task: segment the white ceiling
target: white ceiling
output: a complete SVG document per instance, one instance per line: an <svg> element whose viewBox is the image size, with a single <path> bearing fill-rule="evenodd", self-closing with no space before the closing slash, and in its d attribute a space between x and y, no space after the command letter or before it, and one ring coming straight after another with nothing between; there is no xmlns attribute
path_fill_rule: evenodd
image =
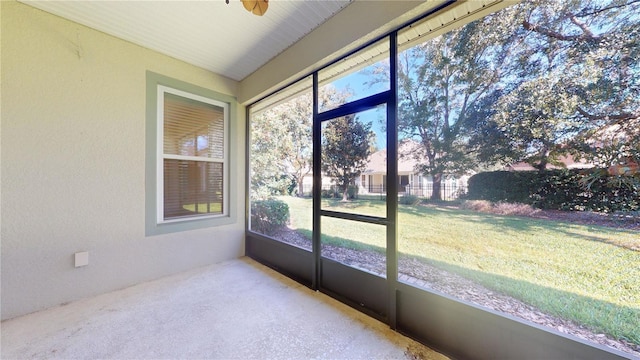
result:
<svg viewBox="0 0 640 360"><path fill-rule="evenodd" d="M226 5L225 0L183 1L39 1L21 0L26 4L68 19L225 76L240 81L351 3L350 0L270 0L268 10L264 16L256 16L245 10L240 0L231 0Z"/></svg>

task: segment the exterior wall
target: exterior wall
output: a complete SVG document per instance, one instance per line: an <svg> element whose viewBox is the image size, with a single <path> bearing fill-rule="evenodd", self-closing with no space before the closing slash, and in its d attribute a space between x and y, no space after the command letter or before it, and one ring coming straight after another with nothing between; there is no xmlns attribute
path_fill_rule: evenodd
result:
<svg viewBox="0 0 640 360"><path fill-rule="evenodd" d="M244 254L244 108L239 106L235 117L236 137L231 139L231 170L237 193L231 206L237 215L235 224L155 236L145 236L145 115L146 71L151 71L224 94L236 95L238 84L234 81L14 1L1 1L2 60L1 187L1 262L2 320L156 278L240 256ZM89 266L74 268L73 253L89 250Z"/></svg>
<svg viewBox="0 0 640 360"><path fill-rule="evenodd" d="M431 176L420 175L410 172L399 172L399 176L407 176L409 183L403 186L399 185L398 193L415 195L419 197L430 197L432 193L433 180ZM359 194L377 194L384 193L384 184L383 175L378 173L366 173L366 178L365 183L362 182L362 175L356 179L356 184L359 188ZM463 176L459 178L447 178L442 180L441 195L443 199L450 200L458 198L458 192L462 189L466 189L469 176Z"/></svg>
<svg viewBox="0 0 640 360"><path fill-rule="evenodd" d="M384 186L384 174L364 174L366 177L365 184L362 183L362 174L355 183L359 186L359 194L370 194L368 193L375 194L386 193Z"/></svg>

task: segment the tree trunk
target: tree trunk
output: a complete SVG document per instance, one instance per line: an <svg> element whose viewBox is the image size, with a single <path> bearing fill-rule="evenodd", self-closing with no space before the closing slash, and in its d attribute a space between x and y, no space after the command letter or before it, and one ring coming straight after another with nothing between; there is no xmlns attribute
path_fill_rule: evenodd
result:
<svg viewBox="0 0 640 360"><path fill-rule="evenodd" d="M441 188L442 174L438 173L433 175L433 189L432 194L430 199L433 201L440 201L442 200L441 195Z"/></svg>
<svg viewBox="0 0 640 360"><path fill-rule="evenodd" d="M304 177L301 177L297 178L298 189L297 196L299 197L303 197L304 195L304 188L303 181Z"/></svg>
<svg viewBox="0 0 640 360"><path fill-rule="evenodd" d="M346 201L345 202L349 200L348 197L348 191L349 187L348 185L344 187L343 195L342 200L342 201Z"/></svg>
<svg viewBox="0 0 640 360"><path fill-rule="evenodd" d="M543 172L546 170L547 164L546 158L543 158L540 162L532 166L539 172Z"/></svg>

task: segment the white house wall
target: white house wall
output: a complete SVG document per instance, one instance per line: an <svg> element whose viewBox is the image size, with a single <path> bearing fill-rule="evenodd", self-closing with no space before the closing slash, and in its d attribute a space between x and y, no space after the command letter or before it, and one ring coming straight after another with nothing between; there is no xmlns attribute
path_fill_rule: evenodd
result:
<svg viewBox="0 0 640 360"><path fill-rule="evenodd" d="M232 96L237 92L237 82L13 1L1 1L2 62L1 185L1 266L2 320L66 302L128 286L133 284L240 256L244 253L244 108L238 107L237 137L230 141L236 162L230 165L238 180L236 203L231 204L238 214L236 224L157 236L145 236L145 78L147 70ZM89 266L74 268L73 253L89 251Z"/></svg>

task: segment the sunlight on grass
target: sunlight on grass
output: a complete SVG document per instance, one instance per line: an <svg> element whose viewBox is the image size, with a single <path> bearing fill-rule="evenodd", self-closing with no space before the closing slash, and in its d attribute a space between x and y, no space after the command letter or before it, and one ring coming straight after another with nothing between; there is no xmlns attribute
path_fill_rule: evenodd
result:
<svg viewBox="0 0 640 360"><path fill-rule="evenodd" d="M322 217L321 221L322 233L322 241L329 244L358 250L363 249L373 249L380 252L384 252L386 248L386 227L380 225L364 223L357 223L357 231L354 231L353 221L327 217Z"/></svg>
<svg viewBox="0 0 640 360"><path fill-rule="evenodd" d="M290 228L301 230L308 230L309 234L311 232L313 224L312 215L313 217L312 208L312 200L309 198L302 198L286 196L284 197L279 197L280 200L284 201L288 204L290 213ZM310 234L307 238L311 239Z"/></svg>
<svg viewBox="0 0 640 360"><path fill-rule="evenodd" d="M351 213L381 217L386 217L386 209L385 202L378 200L361 200L344 202L337 199L323 199L321 203L321 207L323 210L327 210L347 213Z"/></svg>
<svg viewBox="0 0 640 360"><path fill-rule="evenodd" d="M564 224L551 221L482 214L459 210L441 217L437 212L425 207L419 208L417 213L409 213L401 206L399 216L399 249L402 254L423 256L428 254L430 258L490 273L528 281L535 284L572 292L623 305L620 300L632 294L623 286L613 288L610 283L622 274L624 279L633 274L639 276L640 253L608 244L614 237L618 239L624 238L628 241L638 241L638 232ZM424 232L428 228L428 237Z"/></svg>
<svg viewBox="0 0 640 360"><path fill-rule="evenodd" d="M210 203L209 206L208 212L207 209L207 203L198 203L197 212L198 213L221 213L222 211L222 204L218 202L216 203ZM183 206L183 209L187 210L191 212L196 212L196 208L195 204L188 204Z"/></svg>
<svg viewBox="0 0 640 360"><path fill-rule="evenodd" d="M640 247L640 232L520 217L485 214L466 210L420 206L401 206L398 215L398 246L401 257L412 257L466 277L488 288L507 294L539 308L545 312L566 318L630 341L640 344L640 252L623 247ZM355 248L370 248L384 253L384 241L371 233L371 224L349 222L345 225L323 218L323 236L337 245ZM379 216L384 216L385 210L384 202L370 200L347 203L324 199L322 209ZM292 216L292 227L311 233L311 199L283 198L289 204ZM380 227L382 237L385 228Z"/></svg>

